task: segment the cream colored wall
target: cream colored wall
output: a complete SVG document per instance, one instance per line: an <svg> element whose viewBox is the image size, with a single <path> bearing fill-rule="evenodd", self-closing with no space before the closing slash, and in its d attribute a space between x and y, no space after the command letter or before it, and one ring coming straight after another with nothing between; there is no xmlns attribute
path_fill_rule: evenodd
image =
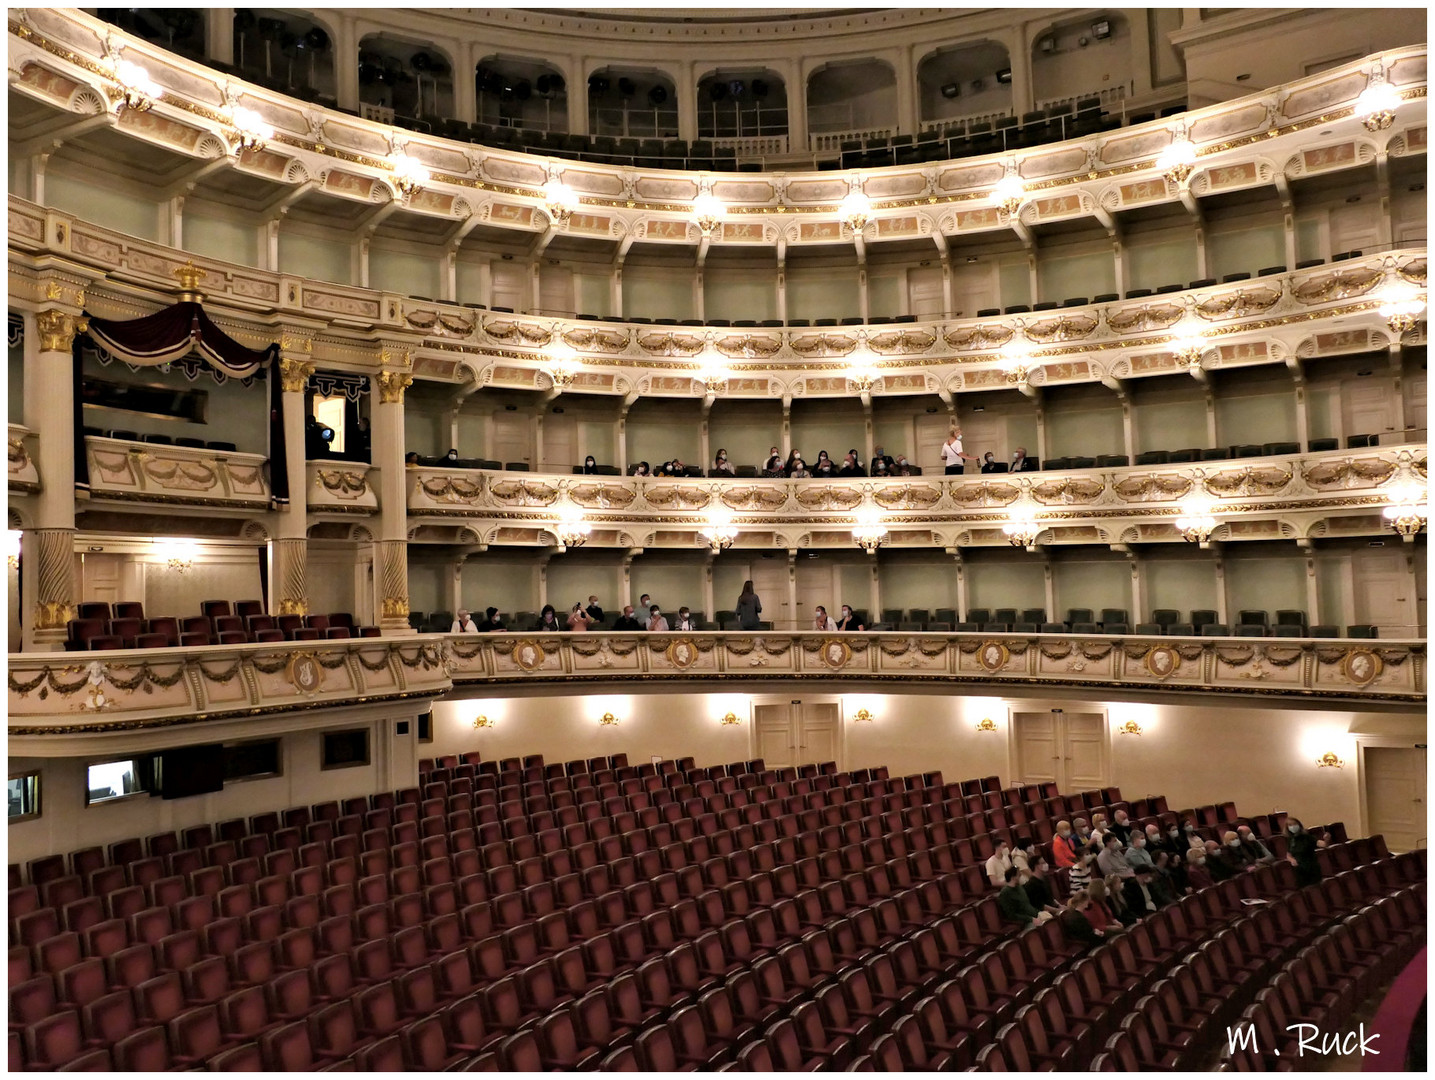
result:
<svg viewBox="0 0 1435 1080"><path fill-rule="evenodd" d="M704 273L704 314L705 318L748 319L760 320L777 317L777 296L775 272L765 267L756 267L750 270L709 270ZM676 311L662 313L669 317L686 317Z"/></svg>
<svg viewBox="0 0 1435 1080"><path fill-rule="evenodd" d="M919 557L883 556L879 571L882 608L916 608L957 607L957 577L955 560L939 553ZM857 600L847 600L856 607L866 607L868 590L864 589ZM875 621L880 613L869 611L869 617Z"/></svg>
<svg viewBox="0 0 1435 1080"><path fill-rule="evenodd" d="M371 246L369 256L369 287L373 289L394 292L404 296L416 295L437 298L439 294L441 261L433 255L375 245Z"/></svg>
<svg viewBox="0 0 1435 1080"><path fill-rule="evenodd" d="M649 399L636 402L630 412L626 423L627 459L630 466L645 459L654 467L677 456L686 464L701 465L705 470L708 463L701 460L700 424L701 420L701 402L696 399L692 401Z"/></svg>
<svg viewBox="0 0 1435 1080"><path fill-rule="evenodd" d="M895 316L906 313L905 270L891 270L886 272L869 271L868 280L868 294L869 316Z"/></svg>
<svg viewBox="0 0 1435 1080"><path fill-rule="evenodd" d="M786 277L787 314L789 318L836 318L853 317L860 314L860 290L856 268L838 270L789 268Z"/></svg>
<svg viewBox="0 0 1435 1080"><path fill-rule="evenodd" d="M279 269L286 274L343 284L353 284L353 246L348 243L311 233L298 233L293 226L281 227L279 237Z"/></svg>
<svg viewBox="0 0 1435 1080"><path fill-rule="evenodd" d="M1001 258L998 271L1000 307L1023 304L1030 305L1033 301L1029 268L1026 257L1007 257Z"/></svg>
<svg viewBox="0 0 1435 1080"><path fill-rule="evenodd" d="M1199 276L1195 247L1188 233L1176 235L1164 231L1144 236L1134 236L1128 239L1123 250L1126 268L1127 288L1156 288L1169 284L1185 284ZM1113 285L1111 289L1093 291L1117 291Z"/></svg>
<svg viewBox="0 0 1435 1080"><path fill-rule="evenodd" d="M89 178L50 170L45 179L45 203L52 208L76 215L86 221L140 238L155 241L159 240L159 215L156 203L131 193L118 184L98 182Z"/></svg>
<svg viewBox="0 0 1435 1080"><path fill-rule="evenodd" d="M608 274L584 273L575 270L573 277L574 299L579 314L603 317L613 314L611 278Z"/></svg>
<svg viewBox="0 0 1435 1080"><path fill-rule="evenodd" d="M506 559L491 552L469 559L464 565L462 573L461 595L465 606L472 612L484 611L489 606L497 607L500 612L538 611L538 583L537 565L530 560Z"/></svg>
<svg viewBox="0 0 1435 1080"><path fill-rule="evenodd" d="M625 267L622 278L623 314L627 316L677 318L690 318L695 316L692 270L687 268Z"/></svg>
<svg viewBox="0 0 1435 1080"><path fill-rule="evenodd" d="M258 230L254 224L199 212L187 207L183 217L183 238L185 250L213 258L249 266L256 266L258 262Z"/></svg>
<svg viewBox="0 0 1435 1080"><path fill-rule="evenodd" d="M311 611L319 613L348 612L357 615L359 604L357 573L359 567L371 567L371 557L361 553L359 544L346 541L320 541L312 539L308 542L305 571L305 582L309 597Z"/></svg>

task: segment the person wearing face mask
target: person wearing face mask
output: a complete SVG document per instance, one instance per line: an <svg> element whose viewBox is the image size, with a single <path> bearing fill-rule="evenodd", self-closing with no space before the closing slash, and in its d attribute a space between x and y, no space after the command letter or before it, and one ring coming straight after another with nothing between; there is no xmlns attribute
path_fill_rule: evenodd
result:
<svg viewBox="0 0 1435 1080"><path fill-rule="evenodd" d="M1089 840L1097 845L1099 850L1105 848L1105 840L1110 831L1107 822L1106 816L1102 813L1093 813L1092 824Z"/></svg>
<svg viewBox="0 0 1435 1080"><path fill-rule="evenodd" d="M770 450L769 456L763 468L763 476L771 478L782 478L785 474L782 458L778 449L775 445Z"/></svg>
<svg viewBox="0 0 1435 1080"><path fill-rule="evenodd" d="M1234 866L1228 859L1222 846L1213 840L1207 840L1205 844L1205 868L1215 883L1235 877L1239 872L1239 867Z"/></svg>
<svg viewBox="0 0 1435 1080"><path fill-rule="evenodd" d="M817 462L810 469L813 476L819 478L827 478L836 475L836 466L825 449L819 452Z"/></svg>
<svg viewBox="0 0 1435 1080"><path fill-rule="evenodd" d="M1133 872L1131 865L1123 852L1120 838L1113 833L1106 835L1103 849L1097 860L1097 865L1104 877L1118 876L1124 878L1132 876Z"/></svg>
<svg viewBox="0 0 1435 1080"><path fill-rule="evenodd" d="M1239 825L1236 831L1243 851L1255 865L1267 865L1276 862L1276 858L1264 844L1259 840L1247 825Z"/></svg>
<svg viewBox="0 0 1435 1080"><path fill-rule="evenodd" d="M696 620L691 616L690 609L686 606L681 606L674 623L671 628L676 631L697 631L697 626Z"/></svg>
<svg viewBox="0 0 1435 1080"><path fill-rule="evenodd" d="M1071 823L1065 820L1059 820L1056 826L1056 833L1052 842L1053 858L1058 868L1069 868L1075 865L1078 855L1077 842L1073 833Z"/></svg>
<svg viewBox="0 0 1435 1080"><path fill-rule="evenodd" d="M1018 836L1014 841L1011 854L1012 864L1020 872L1019 883L1024 885L1030 876L1030 866L1033 855L1032 840L1027 836Z"/></svg>
<svg viewBox="0 0 1435 1080"><path fill-rule="evenodd" d="M1072 830L1076 838L1078 848L1084 847L1091 841L1091 830L1086 818L1081 816L1076 816L1072 822Z"/></svg>
<svg viewBox="0 0 1435 1080"><path fill-rule="evenodd" d="M1174 856L1182 855L1188 846L1179 825L1173 823L1168 826L1165 837L1162 841L1162 846Z"/></svg>
<svg viewBox="0 0 1435 1080"><path fill-rule="evenodd" d="M1133 831L1127 812L1123 810L1115 810L1114 815L1114 820L1107 830L1119 837L1124 845L1129 845Z"/></svg>
<svg viewBox="0 0 1435 1080"><path fill-rule="evenodd" d="M1176 902L1178 892L1171 866L1171 857L1168 852L1161 850L1156 852L1153 862L1153 873L1149 887L1153 898L1159 908Z"/></svg>
<svg viewBox="0 0 1435 1080"><path fill-rule="evenodd" d="M478 632L478 628L472 619L469 612L464 609L460 609L451 627L451 633L474 633Z"/></svg>
<svg viewBox="0 0 1435 1080"><path fill-rule="evenodd" d="M1006 872L1013 868L1009 845L1005 839L999 836L993 836L992 840L995 848L994 854L986 860L985 868L988 879L994 888L1001 889L1006 885Z"/></svg>
<svg viewBox="0 0 1435 1080"><path fill-rule="evenodd" d="M534 629L538 631L555 632L562 629L556 621L556 613L552 604L543 606L538 623Z"/></svg>
<svg viewBox="0 0 1435 1080"><path fill-rule="evenodd" d="M1104 941L1104 932L1096 929L1089 916L1092 906L1088 891L1083 889L1073 892L1067 906L1058 917L1066 938L1091 948Z"/></svg>
<svg viewBox="0 0 1435 1080"><path fill-rule="evenodd" d="M1133 872L1132 876L1124 879L1122 884L1123 896L1129 913L1133 913L1138 919L1156 911L1159 906L1152 892L1152 883L1154 879L1154 866L1142 865Z"/></svg>
<svg viewBox="0 0 1435 1080"><path fill-rule="evenodd" d="M1302 824L1297 818L1287 818L1287 860L1295 867L1297 884L1301 887L1317 884L1322 880L1322 872L1315 854L1317 847L1316 840L1304 829Z"/></svg>
<svg viewBox="0 0 1435 1080"><path fill-rule="evenodd" d="M998 892L997 903L1004 920L1013 923L1025 929L1050 920L1052 916L1049 912L1037 910L1032 904L1026 892L1019 882L1020 872L1013 866L1005 872L1002 886Z"/></svg>
<svg viewBox="0 0 1435 1080"><path fill-rule="evenodd" d="M838 630L838 625L828 614L824 606L818 605L815 610L814 619L814 629L820 631L834 631Z"/></svg>
<svg viewBox="0 0 1435 1080"><path fill-rule="evenodd" d="M1238 870L1245 870L1253 868L1256 864L1241 843L1239 836L1233 831L1227 831L1223 837L1224 849L1223 854L1229 864Z"/></svg>
<svg viewBox="0 0 1435 1080"><path fill-rule="evenodd" d="M837 630L842 631L862 631L866 628L859 622L849 606L845 604L841 608L841 616L837 622Z"/></svg>
<svg viewBox="0 0 1435 1080"><path fill-rule="evenodd" d="M1132 835L1130 843L1124 853L1128 863L1133 869L1143 867L1154 867L1154 860L1152 854L1147 847L1147 839L1145 833L1137 832Z"/></svg>
<svg viewBox="0 0 1435 1080"><path fill-rule="evenodd" d="M1186 858L1186 873L1188 885L1193 889L1197 890L1213 887L1215 883L1213 877L1206 867L1207 859L1206 846L1198 841L1188 851Z"/></svg>
<svg viewBox="0 0 1435 1080"><path fill-rule="evenodd" d="M632 605L628 605L623 608L621 616L616 620L613 629L617 631L638 631L643 629L643 624L634 615L634 609Z"/></svg>
<svg viewBox="0 0 1435 1080"><path fill-rule="evenodd" d="M1036 910L1045 912L1054 917L1060 914L1061 908L1055 901L1050 881L1050 865L1044 857L1036 855L1032 861L1029 875L1023 886L1031 904Z"/></svg>
<svg viewBox="0 0 1435 1080"><path fill-rule="evenodd" d="M596 474L597 468L596 461L593 455L587 455L582 470L582 474L589 475Z"/></svg>
<svg viewBox="0 0 1435 1080"><path fill-rule="evenodd" d="M1073 890L1087 887L1091 883L1097 856L1094 852L1087 849L1081 849L1078 853L1076 859L1069 872L1068 885Z"/></svg>
<svg viewBox="0 0 1435 1080"><path fill-rule="evenodd" d="M712 472L728 476L735 476L735 469L729 460L725 449L718 449L713 465Z"/></svg>

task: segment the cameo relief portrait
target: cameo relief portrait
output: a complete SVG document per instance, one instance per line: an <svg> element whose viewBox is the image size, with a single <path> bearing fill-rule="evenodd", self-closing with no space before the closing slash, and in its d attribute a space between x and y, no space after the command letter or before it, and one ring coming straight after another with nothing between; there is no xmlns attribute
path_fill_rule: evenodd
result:
<svg viewBox="0 0 1435 1080"><path fill-rule="evenodd" d="M998 642L985 642L978 653L978 659L985 670L992 672L997 671L1004 667L1010 655L1006 646Z"/></svg>
<svg viewBox="0 0 1435 1080"><path fill-rule="evenodd" d="M531 671L539 668L547 657L543 649L537 642L530 639L524 639L515 645L513 654L515 663L525 671Z"/></svg>

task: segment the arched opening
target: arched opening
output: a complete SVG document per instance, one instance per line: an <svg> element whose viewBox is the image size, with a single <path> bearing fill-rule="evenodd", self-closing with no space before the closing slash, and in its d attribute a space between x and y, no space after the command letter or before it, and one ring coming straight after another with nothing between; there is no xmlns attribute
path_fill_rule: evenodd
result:
<svg viewBox="0 0 1435 1080"><path fill-rule="evenodd" d="M704 76L698 83L698 133L700 138L729 141L782 137L788 133L787 89L781 76L767 69L757 68L724 68Z"/></svg>
<svg viewBox="0 0 1435 1080"><path fill-rule="evenodd" d="M564 76L554 66L538 61L493 55L479 60L474 72L478 123L540 131L565 132L569 130L567 84Z"/></svg>
<svg viewBox="0 0 1435 1080"><path fill-rule="evenodd" d="M987 119L1010 114L1013 106L1009 52L1005 45L994 41L979 41L937 50L923 57L918 66L919 118L923 126L940 126L957 119Z"/></svg>
<svg viewBox="0 0 1435 1080"><path fill-rule="evenodd" d="M1118 14L1103 12L1054 24L1033 40L1031 60L1033 98L1038 108L1050 110L1054 106L1071 105L1082 99L1098 98L1104 107L1122 100L1132 92L1131 28L1126 18Z"/></svg>
<svg viewBox="0 0 1435 1080"><path fill-rule="evenodd" d="M393 109L396 121L402 118L446 118L454 115L453 70L451 60L431 43L402 40L384 33L366 36L359 44L359 87L361 104Z"/></svg>
<svg viewBox="0 0 1435 1080"><path fill-rule="evenodd" d="M304 15L272 9L235 9L233 21L233 55L235 68L242 77L271 89L330 106L336 104L336 79L332 36L324 27Z"/></svg>
<svg viewBox="0 0 1435 1080"><path fill-rule="evenodd" d="M674 81L664 73L651 69L608 67L591 73L588 80L589 116L590 131L593 135L622 137L677 138L678 116Z"/></svg>
<svg viewBox="0 0 1435 1080"><path fill-rule="evenodd" d="M896 78L891 64L874 58L829 63L810 74L806 89L808 128L813 134L850 135L857 137L888 136L894 131L897 123Z"/></svg>
<svg viewBox="0 0 1435 1080"><path fill-rule="evenodd" d="M200 9L174 8L98 8L95 13L102 19L119 28L188 58L204 61L205 56L205 13Z"/></svg>

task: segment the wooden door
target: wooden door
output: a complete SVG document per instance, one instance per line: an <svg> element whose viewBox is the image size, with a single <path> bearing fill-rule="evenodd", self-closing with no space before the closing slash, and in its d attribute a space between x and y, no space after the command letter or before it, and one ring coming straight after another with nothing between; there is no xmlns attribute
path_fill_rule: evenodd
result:
<svg viewBox="0 0 1435 1080"><path fill-rule="evenodd" d="M794 729L794 714L800 706L787 704L775 705L754 705L754 722L757 735L757 756L762 759L767 769L778 769L798 765L797 739Z"/></svg>
<svg viewBox="0 0 1435 1080"><path fill-rule="evenodd" d="M762 606L760 620L772 623L774 629L781 630L795 629L789 589L788 565L785 557L754 560L751 572L754 587Z"/></svg>
<svg viewBox="0 0 1435 1080"><path fill-rule="evenodd" d="M796 564L797 607L795 617L798 629L813 629L816 607L821 604L834 619L834 604L841 604L836 598L841 594L836 578L839 568L819 560L801 559Z"/></svg>
<svg viewBox="0 0 1435 1080"><path fill-rule="evenodd" d="M551 414L543 418L541 467L548 472L569 473L574 464L581 464L576 455L577 427L575 419L568 414L556 415Z"/></svg>
<svg viewBox="0 0 1435 1080"><path fill-rule="evenodd" d="M1347 385L1342 388L1342 422L1345 435L1372 434L1382 435L1394 430L1393 390L1389 379L1365 379L1354 385Z"/></svg>
<svg viewBox="0 0 1435 1080"><path fill-rule="evenodd" d="M538 307L541 314L571 317L576 313L574 298L574 283L571 269L557 266L543 266L540 272L539 279L540 294Z"/></svg>
<svg viewBox="0 0 1435 1080"><path fill-rule="evenodd" d="M1010 456L1007 441L1007 427L1003 417L985 413L970 414L962 421L963 443L964 451L978 456L978 462L966 462L965 467L968 473L980 472L980 461L986 452L992 452L997 462L1010 462Z"/></svg>
<svg viewBox="0 0 1435 1080"><path fill-rule="evenodd" d="M1407 565L1404 553L1397 550L1393 552L1375 551L1359 551L1353 560L1354 621L1358 624L1371 624L1377 626L1382 637L1412 637L1416 629L1413 616L1415 583Z"/></svg>
<svg viewBox="0 0 1435 1080"><path fill-rule="evenodd" d="M1427 416L1427 376L1424 371L1407 373L1403 381L1405 397L1405 425L1408 432L1406 439L1426 440Z"/></svg>
<svg viewBox="0 0 1435 1080"><path fill-rule="evenodd" d="M492 442L490 457L502 463L515 462L532 463L531 424L529 417L523 414L500 411L493 414L493 421L489 429Z"/></svg>
<svg viewBox="0 0 1435 1080"><path fill-rule="evenodd" d="M1108 781L1108 742L1106 717L1101 713L1061 712L1061 718L1064 735L1060 763L1063 776L1062 792L1090 791L1104 787Z"/></svg>
<svg viewBox="0 0 1435 1080"><path fill-rule="evenodd" d="M835 702L820 703L804 703L799 706L798 729L798 763L821 763L834 760L841 769L840 754L840 705Z"/></svg>
<svg viewBox="0 0 1435 1080"><path fill-rule="evenodd" d="M507 307L518 313L526 310L527 276L527 265L511 262L497 261L491 264L491 307Z"/></svg>
<svg viewBox="0 0 1435 1080"><path fill-rule="evenodd" d="M1026 784L1055 782L1062 794L1096 789L1106 786L1109 773L1109 757L1105 714L1098 712L1071 712L1060 709L1012 713L1012 721L1018 782Z"/></svg>
<svg viewBox="0 0 1435 1080"><path fill-rule="evenodd" d="M1035 712L1016 712L1012 714L1013 736L1015 747L1017 781L1023 784L1060 783L1058 766L1060 760L1057 747L1056 714L1050 710Z"/></svg>
<svg viewBox="0 0 1435 1080"><path fill-rule="evenodd" d="M1331 209L1329 217L1330 250L1332 255L1349 251L1360 250L1368 254L1377 245L1377 233L1376 216L1379 210L1374 202L1362 202Z"/></svg>
<svg viewBox="0 0 1435 1080"><path fill-rule="evenodd" d="M908 299L908 311L919 320L936 320L944 317L944 303L943 272L940 266L909 269L907 273Z"/></svg>
<svg viewBox="0 0 1435 1080"><path fill-rule="evenodd" d="M1425 804L1426 778L1426 750L1422 748L1365 747L1363 772L1367 811L1366 834L1383 835L1390 850L1394 852L1408 851L1425 846L1427 837Z"/></svg>
<svg viewBox="0 0 1435 1080"><path fill-rule="evenodd" d="M955 310L952 317L973 318L980 309L999 308L996 265L983 262L969 264L954 260L953 270L953 303Z"/></svg>
<svg viewBox="0 0 1435 1080"><path fill-rule="evenodd" d="M916 451L915 462L923 471L924 476L942 475L944 467L941 456L941 447L945 442L951 426L949 418L944 415L924 415L916 418L915 425L915 441Z"/></svg>

